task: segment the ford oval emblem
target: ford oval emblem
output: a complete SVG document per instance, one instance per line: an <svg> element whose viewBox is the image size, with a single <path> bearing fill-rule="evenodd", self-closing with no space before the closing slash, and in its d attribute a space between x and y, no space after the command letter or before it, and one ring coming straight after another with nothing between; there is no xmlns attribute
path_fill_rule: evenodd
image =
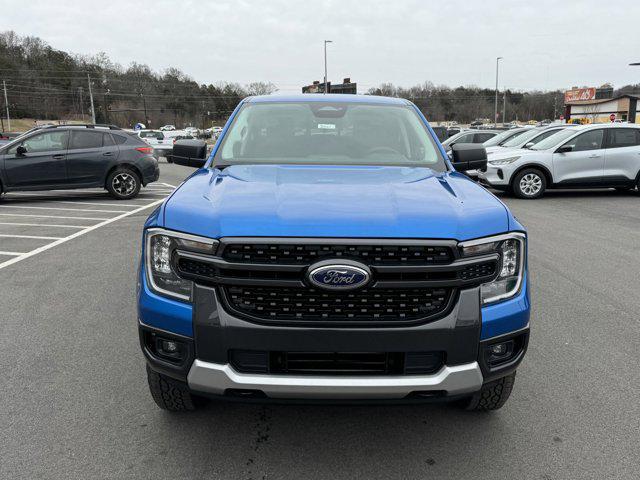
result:
<svg viewBox="0 0 640 480"><path fill-rule="evenodd" d="M309 268L308 279L312 285L320 288L334 290L346 290L359 288L364 286L369 282L371 275L368 267L357 262L328 260L313 265Z"/></svg>

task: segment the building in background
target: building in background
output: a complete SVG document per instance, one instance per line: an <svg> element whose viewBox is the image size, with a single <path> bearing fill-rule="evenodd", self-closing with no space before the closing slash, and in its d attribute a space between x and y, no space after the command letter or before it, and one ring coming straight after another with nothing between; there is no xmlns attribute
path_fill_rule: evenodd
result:
<svg viewBox="0 0 640 480"><path fill-rule="evenodd" d="M355 82L351 82L351 78L344 78L343 83L341 84L332 84L331 82L327 82L326 87L326 93L341 94L357 94L357 85ZM325 93L325 86L324 82L314 81L311 85L303 86L302 89L302 93Z"/></svg>
<svg viewBox="0 0 640 480"><path fill-rule="evenodd" d="M579 123L586 124L611 122L612 118L616 121L635 123L640 123L640 116L636 115L637 105L639 97L627 94L613 97L613 86L606 84L599 88L594 87L574 88L565 92L565 118L568 123Z"/></svg>

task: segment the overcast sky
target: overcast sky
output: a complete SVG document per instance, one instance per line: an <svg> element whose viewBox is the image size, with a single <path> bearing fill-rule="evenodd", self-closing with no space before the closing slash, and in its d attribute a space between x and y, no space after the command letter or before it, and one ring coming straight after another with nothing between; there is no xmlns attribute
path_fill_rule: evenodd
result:
<svg viewBox="0 0 640 480"><path fill-rule="evenodd" d="M200 83L271 81L283 91L299 91L300 86L323 77L323 39L334 40L329 47L329 79L335 82L349 75L362 92L385 81L408 87L425 81L452 86L471 85L494 88L496 56L504 56L499 85L518 90L564 88L574 85L598 86L608 81L617 86L640 82L640 67L628 67L628 63L640 60L640 0L532 0L520 1L462 0L338 0L334 1L254 0L199 0L76 1L0 0L0 30L14 30L17 34L38 36L57 49L89 55L104 51L114 61L125 66L133 61L144 63L157 70L176 66Z"/></svg>

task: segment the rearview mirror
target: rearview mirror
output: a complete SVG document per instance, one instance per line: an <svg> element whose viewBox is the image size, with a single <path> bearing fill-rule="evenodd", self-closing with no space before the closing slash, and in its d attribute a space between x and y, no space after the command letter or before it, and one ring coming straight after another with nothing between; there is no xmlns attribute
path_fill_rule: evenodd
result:
<svg viewBox="0 0 640 480"><path fill-rule="evenodd" d="M205 142L200 140L177 140L173 146L172 159L175 164L196 168L202 168L206 162L207 151Z"/></svg>
<svg viewBox="0 0 640 480"><path fill-rule="evenodd" d="M18 156L22 156L26 154L27 153L27 149L22 145L21 145L16 148L16 155Z"/></svg>
<svg viewBox="0 0 640 480"><path fill-rule="evenodd" d="M486 168L487 164L487 157L485 148L480 144L458 143L452 146L451 156L453 167L458 171L466 171Z"/></svg>
<svg viewBox="0 0 640 480"><path fill-rule="evenodd" d="M573 151L574 147L574 145L563 145L557 149L557 153L565 153Z"/></svg>

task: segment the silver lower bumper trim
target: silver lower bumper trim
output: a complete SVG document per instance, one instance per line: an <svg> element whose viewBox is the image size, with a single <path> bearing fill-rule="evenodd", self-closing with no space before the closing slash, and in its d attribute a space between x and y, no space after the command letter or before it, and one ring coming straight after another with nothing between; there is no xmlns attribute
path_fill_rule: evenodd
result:
<svg viewBox="0 0 640 480"><path fill-rule="evenodd" d="M227 389L260 390L270 398L298 399L400 399L415 391L445 391L451 396L480 390L483 380L478 362L453 366L445 366L437 373L430 375L359 377L301 376L257 374L246 374L237 372L228 364L216 364L195 360L189 372L187 380L190 388L195 391L219 395L223 395Z"/></svg>

